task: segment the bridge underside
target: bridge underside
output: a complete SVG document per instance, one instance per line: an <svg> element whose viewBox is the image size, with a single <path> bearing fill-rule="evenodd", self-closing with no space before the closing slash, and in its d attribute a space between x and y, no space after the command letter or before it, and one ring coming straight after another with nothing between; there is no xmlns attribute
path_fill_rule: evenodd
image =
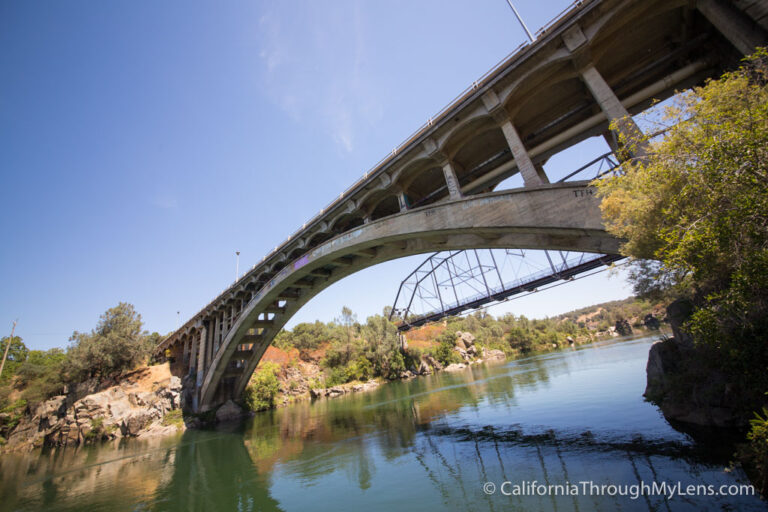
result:
<svg viewBox="0 0 768 512"><path fill-rule="evenodd" d="M215 356L199 381L199 410L205 410L241 395L265 350L282 327L307 301L332 284L360 270L385 261L412 255L443 250L475 248L515 248L564 250L612 254L617 254L619 241L604 232L597 197L587 181L548 185L479 195L413 210L368 224L328 241L287 266L252 297L218 345L214 347ZM201 327L201 333L206 337L207 328Z"/></svg>

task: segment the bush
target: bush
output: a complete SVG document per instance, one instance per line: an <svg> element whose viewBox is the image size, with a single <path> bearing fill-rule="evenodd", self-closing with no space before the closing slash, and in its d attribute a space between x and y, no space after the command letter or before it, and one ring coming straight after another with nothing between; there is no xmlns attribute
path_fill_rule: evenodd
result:
<svg viewBox="0 0 768 512"><path fill-rule="evenodd" d="M747 436L749 443L743 456L754 470L755 474L754 482L758 488L759 492L764 495L768 492L768 408L762 408L763 415L755 414L755 418L750 421L751 429Z"/></svg>
<svg viewBox="0 0 768 512"><path fill-rule="evenodd" d="M446 366L455 363L459 363L462 361L461 357L455 349L455 331L447 330L437 338L438 345L434 350L434 356L442 365Z"/></svg>
<svg viewBox="0 0 768 512"><path fill-rule="evenodd" d="M179 428L183 427L184 423L183 418L183 413L181 409L175 409L170 411L163 417L162 424L164 426L175 426Z"/></svg>
<svg viewBox="0 0 768 512"><path fill-rule="evenodd" d="M351 363L347 366L347 381L358 380L369 380L373 375L373 367L371 363L367 358L360 356L355 362Z"/></svg>
<svg viewBox="0 0 768 512"><path fill-rule="evenodd" d="M245 391L245 403L250 410L257 411L261 411L275 407L275 400L279 390L279 384L277 378L278 367L275 363L267 362L255 372L248 386Z"/></svg>
<svg viewBox="0 0 768 512"><path fill-rule="evenodd" d="M0 431L7 436L18 424L24 414L27 407L27 401L22 398L17 400L9 405L0 410L0 413L9 414L8 418L2 423L0 423Z"/></svg>

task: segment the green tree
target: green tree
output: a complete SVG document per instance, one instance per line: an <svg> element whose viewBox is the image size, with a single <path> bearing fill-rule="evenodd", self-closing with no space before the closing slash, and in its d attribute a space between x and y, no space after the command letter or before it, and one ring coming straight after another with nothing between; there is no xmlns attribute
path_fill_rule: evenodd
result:
<svg viewBox="0 0 768 512"><path fill-rule="evenodd" d="M146 361L151 347L150 336L143 328L141 317L130 304L120 303L115 307L111 308L102 314L96 328L89 333L74 332L70 339L73 343L69 347L65 366L70 380L76 382L95 377L104 377L130 369Z"/></svg>
<svg viewBox="0 0 768 512"><path fill-rule="evenodd" d="M65 384L62 371L66 360L66 355L64 351L58 348L54 348L47 351L34 350L30 351L28 357L19 367L17 371L17 386L23 389L22 397L31 403L35 403L46 399L54 395L62 393Z"/></svg>
<svg viewBox="0 0 768 512"><path fill-rule="evenodd" d="M372 362L374 371L377 375L388 376L392 373L392 363L396 353L400 351L398 336L397 327L384 316L379 315L375 315L368 318L362 329L362 336L365 341L365 356Z"/></svg>
<svg viewBox="0 0 768 512"><path fill-rule="evenodd" d="M768 388L768 246L768 55L765 50L760 50L739 69L679 96L675 105L665 110L664 122L670 126L662 141L649 141L649 153L643 160L627 162L619 175L596 183L602 202L601 206L607 230L624 240L621 251L636 261L631 277L638 293L667 293L690 298L696 308L686 327L699 347L699 356L705 367L725 371L731 383L731 395L740 399L734 404L745 416L765 402L763 394ZM763 425L760 431L753 442L767 443ZM763 445L757 452L767 453ZM700 378L706 379L706 370Z"/></svg>
<svg viewBox="0 0 768 512"><path fill-rule="evenodd" d="M20 365L26 359L29 352L22 340L20 336L15 336L10 340L10 344L2 375L0 375L0 383L8 383ZM0 339L0 359L3 355L10 338L6 336Z"/></svg>

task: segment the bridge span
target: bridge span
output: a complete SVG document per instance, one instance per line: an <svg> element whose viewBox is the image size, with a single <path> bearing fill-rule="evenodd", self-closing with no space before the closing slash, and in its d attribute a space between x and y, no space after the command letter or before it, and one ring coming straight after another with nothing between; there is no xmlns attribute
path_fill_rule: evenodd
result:
<svg viewBox="0 0 768 512"><path fill-rule="evenodd" d="M160 344L159 353L169 348L180 364L196 410L204 411L241 394L269 343L295 312L324 288L359 270L387 260L420 253L471 248L524 248L618 254L619 242L604 231L597 200L587 180L552 184L542 167L549 157L591 136L602 135L615 151L621 135L632 135L640 130L628 116L642 111L650 105L736 65L743 54L768 41L768 0L586 0L578 2L537 33L536 40L521 47L474 84L348 189ZM520 176L521 188L496 191L498 185L511 176ZM616 133L608 130L614 119Z"/></svg>

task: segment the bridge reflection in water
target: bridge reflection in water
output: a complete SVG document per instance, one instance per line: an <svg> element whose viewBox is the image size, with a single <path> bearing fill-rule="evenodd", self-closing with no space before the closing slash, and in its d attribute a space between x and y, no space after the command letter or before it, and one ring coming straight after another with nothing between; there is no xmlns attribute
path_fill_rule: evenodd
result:
<svg viewBox="0 0 768 512"><path fill-rule="evenodd" d="M711 446L696 445L669 427L654 407L640 399L649 339L539 355L507 364L475 366L465 372L449 373L389 384L370 392L312 403L308 402L261 414L232 431L189 431L174 439L140 441L0 459L0 510L369 510L417 509L434 510L657 510L665 510L665 499L655 496L635 500L606 496L487 496L481 491L484 481L533 481L556 484L585 480L621 484L667 480L689 483L737 483L744 475L721 471L728 457L713 451ZM765 508L757 498L692 498L674 505L693 510L729 506L749 511Z"/></svg>

